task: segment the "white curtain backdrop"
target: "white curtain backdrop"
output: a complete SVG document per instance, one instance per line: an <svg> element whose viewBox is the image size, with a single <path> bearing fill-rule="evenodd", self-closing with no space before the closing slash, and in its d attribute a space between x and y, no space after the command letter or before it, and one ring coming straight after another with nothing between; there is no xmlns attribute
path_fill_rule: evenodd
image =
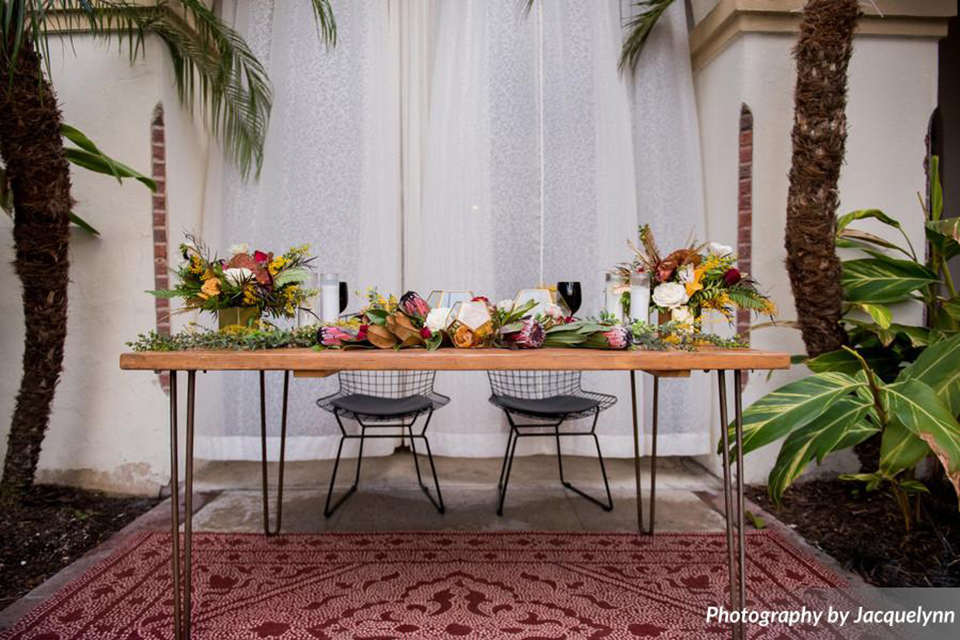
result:
<svg viewBox="0 0 960 640"><path fill-rule="evenodd" d="M630 256L625 243L640 222L650 222L665 248L677 245L704 228L698 133L683 4L675 3L650 39L635 79L617 73L623 14L619 0L549 0L523 17L515 0L392 0L334 3L340 33L337 48L326 52L318 43L308 3L235 0L224 7L224 15L247 37L267 65L277 94L261 180L243 184L233 169L216 160L209 171L205 234L225 246L239 240L279 250L307 240L315 244L320 270L340 272L355 290L373 284L385 292L468 288L497 300L514 296L519 289L566 280L581 281L585 300L579 315L593 314L601 307L604 271ZM430 423L431 445L439 456L500 456L506 441L505 420L486 400L489 390L483 373L440 373L436 389L454 398ZM259 416L256 375L225 377L222 424L205 425L197 449L202 458L259 458ZM706 379L662 382L659 454L697 455L709 452ZM289 458L327 458L335 452L336 425L312 404L337 383L298 380L291 383ZM599 429L605 456L632 456L628 374L584 374L585 387L616 394L621 402L600 417ZM553 452L552 440L521 442L520 453ZM279 374L271 374L268 407L279 407ZM591 442L571 443L566 452L592 454ZM397 442L382 441L372 454L387 454ZM271 411L271 433L276 433L277 411Z"/></svg>

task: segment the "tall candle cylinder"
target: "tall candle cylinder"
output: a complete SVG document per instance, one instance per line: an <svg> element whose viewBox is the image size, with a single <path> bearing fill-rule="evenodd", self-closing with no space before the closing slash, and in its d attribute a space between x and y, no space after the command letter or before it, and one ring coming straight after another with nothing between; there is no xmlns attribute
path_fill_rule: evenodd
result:
<svg viewBox="0 0 960 640"><path fill-rule="evenodd" d="M618 319L622 318L622 309L620 288L622 284L620 277L616 274L608 273L606 275L604 304L606 313L611 315Z"/></svg>
<svg viewBox="0 0 960 640"><path fill-rule="evenodd" d="M633 321L641 320L644 322L649 322L650 285L648 273L632 273L630 280L630 319Z"/></svg>
<svg viewBox="0 0 960 640"><path fill-rule="evenodd" d="M317 292L304 300L297 312L297 326L301 327L313 325L319 321L320 307L319 281L316 273L310 273L302 285L304 289Z"/></svg>
<svg viewBox="0 0 960 640"><path fill-rule="evenodd" d="M340 313L339 304L339 274L333 273L321 274L320 284L321 312L321 318L323 322L328 323L337 322Z"/></svg>

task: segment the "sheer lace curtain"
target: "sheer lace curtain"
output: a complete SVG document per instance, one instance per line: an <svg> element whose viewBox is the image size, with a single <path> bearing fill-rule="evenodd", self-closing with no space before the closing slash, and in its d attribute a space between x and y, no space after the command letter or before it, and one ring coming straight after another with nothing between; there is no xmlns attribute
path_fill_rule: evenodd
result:
<svg viewBox="0 0 960 640"><path fill-rule="evenodd" d="M261 180L244 185L229 167L211 163L206 227L223 246L240 240L274 248L311 240L318 250L321 270L340 272L353 286L376 285L383 291L469 288L499 301L536 284L578 279L584 290L583 315L601 308L604 270L629 256L625 243L640 222L650 222L667 248L704 228L697 125L683 5L675 2L653 36L635 78L623 78L617 71L622 13L619 0L556 0L540 3L525 17L514 0L400 0L334 3L340 31L337 48L328 52L318 45L308 3L236 1L223 8L268 65L277 95ZM485 401L490 392L483 373L440 373L436 388L454 399L430 423L434 453L458 456L501 456L507 433L502 416ZM260 455L256 375L223 381L223 427L209 427L197 445L207 458L255 458ZM698 455L710 450L702 380L663 382L660 453ZM312 403L335 382L295 381L291 386L291 458L327 458L334 450L336 427ZM632 456L628 376L624 373L585 374L584 385L618 395L620 403L602 416L599 428L605 455ZM520 453L553 452L552 441L520 443ZM279 375L272 375L268 406L279 406ZM377 454L387 453L397 443L383 440Z"/></svg>

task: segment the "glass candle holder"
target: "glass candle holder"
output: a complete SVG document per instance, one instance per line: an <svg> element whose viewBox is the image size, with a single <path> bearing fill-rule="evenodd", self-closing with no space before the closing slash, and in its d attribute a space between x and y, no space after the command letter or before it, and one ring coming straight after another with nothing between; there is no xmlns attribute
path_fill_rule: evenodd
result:
<svg viewBox="0 0 960 640"><path fill-rule="evenodd" d="M630 317L631 321L641 320L644 322L649 322L650 288L650 279L646 272L631 274L630 283Z"/></svg>
<svg viewBox="0 0 960 640"><path fill-rule="evenodd" d="M320 278L320 314L321 320L325 323L335 323L338 319L340 311L340 284L339 274L333 273L323 273Z"/></svg>

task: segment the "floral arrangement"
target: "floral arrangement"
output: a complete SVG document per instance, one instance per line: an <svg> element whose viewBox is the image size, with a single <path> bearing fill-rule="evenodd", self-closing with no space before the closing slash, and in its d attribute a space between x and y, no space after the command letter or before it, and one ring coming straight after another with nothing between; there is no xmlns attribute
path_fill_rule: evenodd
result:
<svg viewBox="0 0 960 640"><path fill-rule="evenodd" d="M660 253L649 225L639 227L639 245L627 242L634 253L633 261L616 266L615 271L627 283L632 273L646 272L650 276L652 291L652 307L681 325L698 326L701 313L705 310L716 310L731 322L737 309L746 309L772 316L777 312L775 304L757 289L757 282L736 268L737 259L731 247L715 243L699 245L692 243L665 256Z"/></svg>
<svg viewBox="0 0 960 640"><path fill-rule="evenodd" d="M254 308L273 317L292 317L307 298L316 294L315 290L304 289L303 284L312 268L308 245L293 248L278 257L271 252L256 250L251 253L247 244L231 245L229 259L220 259L210 253L205 244L193 235L187 235L187 242L179 245L183 261L175 272L179 282L175 288L148 292L155 296L165 298L184 298L186 310L194 309L213 312L235 307Z"/></svg>

